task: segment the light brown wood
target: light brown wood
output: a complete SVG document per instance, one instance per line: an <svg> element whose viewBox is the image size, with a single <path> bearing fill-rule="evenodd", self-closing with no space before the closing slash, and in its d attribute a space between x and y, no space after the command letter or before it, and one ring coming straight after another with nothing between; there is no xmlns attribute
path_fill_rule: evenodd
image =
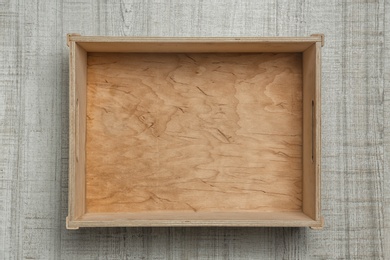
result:
<svg viewBox="0 0 390 260"><path fill-rule="evenodd" d="M80 36L80 34L74 33L68 33L66 37L67 41L67 45L69 48L70 44L71 39L69 39L73 36Z"/></svg>
<svg viewBox="0 0 390 260"><path fill-rule="evenodd" d="M87 212L123 212L182 211L196 212L201 211L232 212L256 211L257 212L302 210L302 62L300 53L286 54L113 54L99 53L88 56L87 182Z"/></svg>
<svg viewBox="0 0 390 260"><path fill-rule="evenodd" d="M74 145L70 158L69 215L67 219L67 229L91 226L200 226L204 225L257 226L308 226L319 229L323 224L320 209L320 52L323 39L321 35L296 38L267 38L159 38L91 37L70 35L71 63L70 83L71 131L70 146ZM111 53L120 50L128 53Z"/></svg>
<svg viewBox="0 0 390 260"><path fill-rule="evenodd" d="M325 35L323 34L312 34L311 37L317 37L317 36L321 37L321 47L323 47L325 43Z"/></svg>
<svg viewBox="0 0 390 260"><path fill-rule="evenodd" d="M123 42L144 43L146 42L159 44L173 42L179 42L188 44L195 43L225 43L229 42L232 43L236 42L241 43L249 42L256 43L266 43L270 45L277 43L302 43L306 42L309 43L322 42L324 35L322 34L313 34L308 37L139 37L117 36L87 36L81 35L77 33L68 33L69 40L74 41L80 43L112 43Z"/></svg>
<svg viewBox="0 0 390 260"><path fill-rule="evenodd" d="M312 218L317 220L320 219L320 159L321 155L320 146L321 139L320 132L321 124L320 117L321 113L320 94L320 65L321 43L314 44L303 53L303 69L304 73L303 80L303 199L303 212Z"/></svg>
<svg viewBox="0 0 390 260"><path fill-rule="evenodd" d="M314 225L310 225L310 228L314 230L323 230L325 226L324 218L322 216L318 219L320 220L315 221L318 222Z"/></svg>
<svg viewBox="0 0 390 260"><path fill-rule="evenodd" d="M321 150L322 146L321 141L322 140L321 135L321 124L322 126L321 119L321 86L322 62L321 60L322 56L321 51L322 53L322 46L324 46L324 36L322 33L322 42L316 42L316 74L315 97L315 142L316 140L315 147L316 152L314 160L315 160L315 174L316 178L315 182L316 190L316 207L315 205L316 210L315 219L317 220L321 220L322 224L321 227L325 226L324 225L324 219L321 213Z"/></svg>
<svg viewBox="0 0 390 260"><path fill-rule="evenodd" d="M80 226L79 225L75 225L74 219L73 221L70 221L70 217L68 215L66 218L66 229L71 230L78 230ZM85 216L85 215L86 214L82 215Z"/></svg>
<svg viewBox="0 0 390 260"><path fill-rule="evenodd" d="M259 52L302 52L315 42L321 42L322 37L318 35L309 37L271 37L235 38L220 38L216 37L202 38L167 38L117 37L87 36L81 36L71 35L69 40L77 41L79 45L83 47L88 52L157 52L184 52Z"/></svg>
<svg viewBox="0 0 390 260"><path fill-rule="evenodd" d="M70 42L70 86L69 93L70 97L69 126L69 187L69 221L77 219L85 213L85 169L86 117L87 64L87 52L74 42Z"/></svg>
<svg viewBox="0 0 390 260"><path fill-rule="evenodd" d="M261 212L219 213L201 212L193 213L161 212L159 213L108 213L104 214L92 213L87 213L77 221L74 221L70 227L91 227L140 226L245 226L249 227L264 226L278 227L293 226L300 227L309 226L315 228L321 226L321 221L317 221L313 220L301 212Z"/></svg>

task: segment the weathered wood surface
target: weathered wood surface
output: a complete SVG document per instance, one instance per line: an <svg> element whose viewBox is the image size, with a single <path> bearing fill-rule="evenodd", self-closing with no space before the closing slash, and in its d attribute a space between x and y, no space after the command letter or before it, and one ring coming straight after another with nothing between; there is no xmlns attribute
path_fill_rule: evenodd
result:
<svg viewBox="0 0 390 260"><path fill-rule="evenodd" d="M164 259L169 258L294 259L389 259L390 191L390 70L390 22L388 1L267 1L261 4L257 1L196 2L192 1L125 1L118 3L87 1L20 1L2 0L0 4L0 251L0 259L134 259L145 258ZM167 36L305 36L319 32L326 35L323 51L322 127L322 206L326 225L323 231L293 228L101 228L70 231L65 229L65 217L67 213L67 187L68 57L65 36L69 31L89 35Z"/></svg>

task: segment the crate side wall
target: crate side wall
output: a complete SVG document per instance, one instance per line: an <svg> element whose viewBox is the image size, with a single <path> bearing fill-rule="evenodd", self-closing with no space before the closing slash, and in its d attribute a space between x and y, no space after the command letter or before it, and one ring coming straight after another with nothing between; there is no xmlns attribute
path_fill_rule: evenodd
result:
<svg viewBox="0 0 390 260"><path fill-rule="evenodd" d="M317 144L317 130L318 116L317 116L319 104L316 97L317 93L317 78L321 75L318 75L317 70L318 65L317 62L317 45L313 43L307 50L303 52L303 212L313 219L317 219L317 211L318 213L317 204L318 196L317 192L318 188L317 177L317 172L316 168L318 155Z"/></svg>
<svg viewBox="0 0 390 260"><path fill-rule="evenodd" d="M316 122L315 127L316 139L315 137L316 143L315 171L316 175L316 220L322 220L322 226L324 221L321 212L321 146L321 90L322 72L321 68L322 50L323 43L319 42L316 42L316 51L317 49L316 56L316 87L315 91L316 91L315 95L316 103Z"/></svg>
<svg viewBox="0 0 390 260"><path fill-rule="evenodd" d="M69 220L70 222L82 216L85 212L85 151L86 129L86 100L87 72L87 53L84 49L74 42L71 42L70 47L70 98L69 102L70 106L69 117L69 130L70 134L69 149L70 152L69 157Z"/></svg>
<svg viewBox="0 0 390 260"><path fill-rule="evenodd" d="M301 52L309 47L314 42L238 42L231 42L222 40L219 42L79 42L80 45L89 52L125 52L129 53L134 52L148 52L152 53L156 52L167 53L209 53L214 52L218 53L227 52L238 52L242 53L259 52Z"/></svg>
<svg viewBox="0 0 390 260"><path fill-rule="evenodd" d="M184 212L178 213L174 212L144 213L87 213L77 221L73 223L80 227L114 227L127 226L131 227L138 226L211 226L248 226L258 227L262 226L277 227L317 227L321 226L321 221L317 221L312 219L302 212L247 212L243 213L203 212L192 213Z"/></svg>

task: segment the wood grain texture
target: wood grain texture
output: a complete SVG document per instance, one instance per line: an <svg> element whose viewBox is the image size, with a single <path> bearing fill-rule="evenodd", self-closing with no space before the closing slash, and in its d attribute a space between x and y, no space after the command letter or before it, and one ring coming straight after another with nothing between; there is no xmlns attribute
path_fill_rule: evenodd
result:
<svg viewBox="0 0 390 260"><path fill-rule="evenodd" d="M86 183L85 179L86 155L84 148L86 144L87 98L87 52L73 42L70 42L69 47L70 51L69 66L70 70L69 89L69 126L69 156L70 160L68 166L70 170L69 178L68 193L69 202L68 217L66 223L81 216L85 213L85 189Z"/></svg>
<svg viewBox="0 0 390 260"><path fill-rule="evenodd" d="M116 54L88 54L87 161L86 175L87 185L87 212L198 211L236 212L243 211L300 211L302 206L302 54Z"/></svg>
<svg viewBox="0 0 390 260"><path fill-rule="evenodd" d="M0 1L0 189L0 259L247 259L389 259L389 241L390 158L389 97L390 34L389 1L286 1L226 1L222 4L218 1L128 1L116 2L83 0L73 1L14 1ZM315 33L324 33L327 39L323 49L322 114L322 209L327 222L323 231L294 228L104 228L66 231L64 223L67 214L68 152L68 49L65 43L65 34L73 31L85 35L149 36L305 36Z"/></svg>
<svg viewBox="0 0 390 260"><path fill-rule="evenodd" d="M243 38L215 37L204 37L200 38L188 37L173 38L167 37L152 37L148 38L140 37L114 37L106 36L102 37L90 36L71 36L70 39L77 42L83 48L88 52L154 52L157 48L161 53L169 52L186 53L190 52L197 53L214 53L241 52L239 53L250 52L302 52L315 42L320 42L322 38L317 36L307 37L247 37Z"/></svg>
<svg viewBox="0 0 390 260"><path fill-rule="evenodd" d="M152 211L129 213L87 213L75 221L70 222L70 226L79 228L86 227L176 227L189 227L193 226L202 227L257 227L261 226L274 227L307 227L322 228L323 222L313 220L302 212L298 211L270 212L249 211L231 212L211 212L199 211L195 214L191 211L179 211L168 211L150 212Z"/></svg>
<svg viewBox="0 0 390 260"><path fill-rule="evenodd" d="M302 167L303 169L303 193L302 191L303 201L302 208L304 213L314 219L320 219L320 213L321 198L320 193L320 178L321 134L320 136L321 130L321 98L320 94L321 80L321 43L318 42L310 47L302 54L303 78L303 143L302 141L303 149Z"/></svg>

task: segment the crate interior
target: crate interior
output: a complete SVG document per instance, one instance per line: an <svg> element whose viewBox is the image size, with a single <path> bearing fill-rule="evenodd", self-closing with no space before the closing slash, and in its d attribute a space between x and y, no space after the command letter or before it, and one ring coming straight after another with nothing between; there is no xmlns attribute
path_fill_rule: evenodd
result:
<svg viewBox="0 0 390 260"><path fill-rule="evenodd" d="M315 91L320 82L317 66L320 44L310 42L278 44L239 44L231 43L216 45L205 43L194 44L154 43L104 43L87 42L72 45L70 77L75 87L71 93L70 125L74 126L70 136L70 151L74 175L70 174L70 198L69 215L73 226L194 225L231 225L312 226L319 225L319 178L317 174L319 162L319 114L316 108L319 94ZM124 52L112 52L115 48Z"/></svg>
<svg viewBox="0 0 390 260"><path fill-rule="evenodd" d="M139 212L273 212L302 211L302 53L88 53L87 80L86 182L86 213Z"/></svg>

